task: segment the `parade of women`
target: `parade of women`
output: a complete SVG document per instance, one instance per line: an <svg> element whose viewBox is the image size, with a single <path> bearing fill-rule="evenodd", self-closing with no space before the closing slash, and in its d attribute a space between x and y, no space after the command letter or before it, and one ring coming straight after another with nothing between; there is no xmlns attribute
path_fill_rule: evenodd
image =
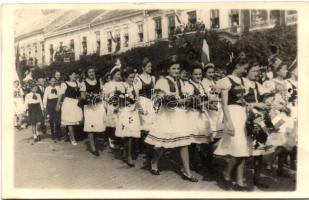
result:
<svg viewBox="0 0 309 200"><path fill-rule="evenodd" d="M242 52L233 59L224 72L212 63L193 62L184 64L178 55L172 55L160 65L160 73L153 74L152 61L145 56L138 71L136 67L116 64L103 78L98 76L96 66L84 66L83 76L73 69L66 74L54 71L52 76L14 82L15 126L17 130L32 129L32 140L28 145L35 145L45 140L51 140L56 143L65 141L74 146L85 145L76 139L77 135L84 135L83 140L89 140L89 154L99 158L103 155L98 140L104 140L104 144L113 152L121 151L123 164L133 169L137 158L136 154L144 154L148 159L147 167L150 174L157 177L165 173L160 168L160 163L165 160L159 159L170 151L177 151L181 165L179 169L180 178L190 182L201 182L192 172L202 166L211 172L218 157L225 161L225 168L219 172L221 176L216 177L226 190L247 191L251 190L244 177L245 168L252 168L254 186L262 188L272 187L259 179L264 170L275 169L272 176L287 176L286 170L296 170L297 120L297 62L283 62L279 57L275 56L268 59L267 70L257 60L247 57L246 52ZM25 84L29 90L23 89ZM247 165L248 161L254 165Z"/></svg>

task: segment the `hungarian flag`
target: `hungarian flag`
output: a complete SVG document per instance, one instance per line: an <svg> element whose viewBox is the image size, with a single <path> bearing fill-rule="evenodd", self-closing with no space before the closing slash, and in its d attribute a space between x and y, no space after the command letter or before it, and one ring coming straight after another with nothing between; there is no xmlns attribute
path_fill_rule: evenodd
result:
<svg viewBox="0 0 309 200"><path fill-rule="evenodd" d="M206 39L203 39L203 43L201 55L201 60L203 63L204 64L208 63L209 61L210 63L209 51L209 47L207 43Z"/></svg>
<svg viewBox="0 0 309 200"><path fill-rule="evenodd" d="M178 24L183 25L183 24L179 16L178 15L176 10L174 10L176 19L177 19Z"/></svg>
<svg viewBox="0 0 309 200"><path fill-rule="evenodd" d="M114 37L113 38L112 32L108 32L110 33L110 38L111 36L112 41L116 43L117 42Z"/></svg>

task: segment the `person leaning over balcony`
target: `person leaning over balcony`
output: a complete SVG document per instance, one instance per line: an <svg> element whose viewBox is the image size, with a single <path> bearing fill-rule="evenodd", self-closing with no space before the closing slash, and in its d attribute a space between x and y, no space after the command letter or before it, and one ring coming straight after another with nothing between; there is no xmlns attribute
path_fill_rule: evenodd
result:
<svg viewBox="0 0 309 200"><path fill-rule="evenodd" d="M182 92L184 88L184 83L179 79L180 67L179 61L176 59L171 59L166 70L169 75L164 78L158 80L155 86L156 95L155 98L155 105L158 105L158 111L157 116L145 140L146 143L154 146L156 152L151 162L150 172L154 175L160 175L158 167L158 163L164 149L179 149L180 154L183 166L182 178L195 183L199 180L192 175L189 165L189 159L188 146L199 138L192 137L196 134L196 129L195 124L188 114L186 109L182 108L187 103Z"/></svg>
<svg viewBox="0 0 309 200"><path fill-rule="evenodd" d="M61 124L67 126L68 126L69 136L72 145L77 145L77 143L74 136L74 126L78 125L82 122L83 118L83 114L82 110L79 106L80 92L80 88L78 83L76 79L76 74L73 70L68 73L68 80L62 83L61 86L61 93L59 96L57 104L57 111L59 112L61 108ZM63 103L62 101L63 98Z"/></svg>
<svg viewBox="0 0 309 200"><path fill-rule="evenodd" d="M248 190L248 189L244 182L243 178L245 162L245 159L251 155L252 150L252 146L250 141L249 141L245 131L245 125L247 118L246 109L246 105L244 99L245 90L242 77L246 70L248 66L248 61L244 58L235 60L229 68L231 70L231 74L217 82L217 87L221 89L222 101L222 107L224 115L225 127L224 133L220 140L218 145L214 153L215 155L222 156L226 157L228 164L226 168L223 172L223 179L224 185L228 188L232 187L232 182L231 178L233 169L236 167L236 183L235 190Z"/></svg>
<svg viewBox="0 0 309 200"><path fill-rule="evenodd" d="M102 86L100 82L97 78L94 66L90 66L86 69L85 73L86 79L82 82L80 90L81 92L81 98L83 102L84 106L83 105L84 111L84 132L88 133L88 138L90 145L90 150L93 155L98 156L100 155L98 150L96 146L96 136L101 133L105 131L106 127L106 112L102 100L101 91L102 93Z"/></svg>

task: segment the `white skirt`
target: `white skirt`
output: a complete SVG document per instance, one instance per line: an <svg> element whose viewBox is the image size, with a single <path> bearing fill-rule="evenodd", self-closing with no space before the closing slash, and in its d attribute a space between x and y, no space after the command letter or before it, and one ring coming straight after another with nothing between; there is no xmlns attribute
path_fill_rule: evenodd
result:
<svg viewBox="0 0 309 200"><path fill-rule="evenodd" d="M194 124L193 127L194 129L195 127L195 134L202 136L206 136L208 139L207 143L208 141L209 143L212 139L212 134L210 122L209 118L207 113L197 111L189 110L187 113L190 120Z"/></svg>
<svg viewBox="0 0 309 200"><path fill-rule="evenodd" d="M137 110L133 108L135 107L133 106L126 106L128 107L121 108L118 114L118 119L116 123L116 128L115 135L118 137L129 137L140 138L141 136L140 130L141 126L140 118Z"/></svg>
<svg viewBox="0 0 309 200"><path fill-rule="evenodd" d="M189 144L194 143L198 143L196 144L206 143L209 141L209 137L205 135L198 134L197 131L196 125L195 123L186 110L179 108L172 109L166 108L161 108L153 124L150 128L150 131L145 140L146 143L153 145L156 147L171 148L191 145Z"/></svg>
<svg viewBox="0 0 309 200"><path fill-rule="evenodd" d="M14 101L15 110L14 110L16 115L19 115L24 113L26 109L24 103L23 98L14 98L13 102Z"/></svg>
<svg viewBox="0 0 309 200"><path fill-rule="evenodd" d="M115 112L116 109L117 108L112 105L108 104L107 107L107 111L106 126L109 127L115 128L116 126L116 122L118 117L117 116L117 112Z"/></svg>
<svg viewBox="0 0 309 200"><path fill-rule="evenodd" d="M87 132L104 132L106 128L106 114L104 106L102 102L95 105L90 106L86 105L84 107L84 131Z"/></svg>
<svg viewBox="0 0 309 200"><path fill-rule="evenodd" d="M246 135L245 128L246 118L247 120L246 108L241 106L235 105L229 105L228 108L231 115L231 119L234 126L234 136L229 135L228 133L224 133L219 142L214 154L218 155L223 156L229 155L235 157L249 157L252 153L252 143L248 137Z"/></svg>
<svg viewBox="0 0 309 200"><path fill-rule="evenodd" d="M208 113L209 118L210 122L211 129L214 138L221 138L223 134L224 125L223 120L223 116L224 118L223 112L221 108L220 107L218 111L213 110L209 110Z"/></svg>
<svg viewBox="0 0 309 200"><path fill-rule="evenodd" d="M156 114L154 109L154 105L152 100L145 97L139 97L138 102L141 107L143 114L140 115L141 121L141 130L149 131L156 117Z"/></svg>
<svg viewBox="0 0 309 200"><path fill-rule="evenodd" d="M80 125L83 119L83 112L81 108L77 105L78 103L78 99L76 99L65 97L63 103L62 102L61 119L61 124L64 125Z"/></svg>

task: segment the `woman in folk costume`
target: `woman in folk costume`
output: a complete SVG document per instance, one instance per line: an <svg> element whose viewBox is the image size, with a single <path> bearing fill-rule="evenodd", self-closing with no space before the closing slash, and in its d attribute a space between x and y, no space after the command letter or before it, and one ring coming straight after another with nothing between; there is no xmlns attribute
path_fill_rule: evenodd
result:
<svg viewBox="0 0 309 200"><path fill-rule="evenodd" d="M61 107L61 124L67 126L69 131L68 135L72 145L76 146L77 144L76 139L75 141L74 127L77 125L81 124L83 119L83 112L81 108L80 106L79 108L80 92L80 87L76 79L76 74L73 70L69 72L68 76L68 80L62 83L61 86L60 92L61 90L61 92L58 98L57 107L57 111L59 112ZM62 101L63 98L63 103Z"/></svg>
<svg viewBox="0 0 309 200"><path fill-rule="evenodd" d="M57 139L60 140L60 112L57 112L56 109L59 96L61 91L60 90L60 86L56 85L57 83L55 78L53 77L51 77L49 81L50 83L50 85L46 87L43 98L43 103L45 110L46 108L47 113L49 116L49 120L51 132L52 141L53 140Z"/></svg>
<svg viewBox="0 0 309 200"><path fill-rule="evenodd" d="M118 114L118 119L116 123L116 131L115 136L125 139L125 154L127 158L126 162L129 167L134 167L132 156L133 138L140 138L141 136L140 128L141 124L139 114L135 102L136 98L135 93L133 86L133 81L135 76L135 72L131 68L127 68L123 73L123 77L126 81L122 83L126 91L119 96L119 100L120 106Z"/></svg>
<svg viewBox="0 0 309 200"><path fill-rule="evenodd" d="M106 127L106 114L104 106L102 100L102 96L101 94L102 90L102 86L100 82L96 77L95 67L89 66L86 71L86 77L84 81L81 85L80 92L81 90L81 99L83 100L84 108L84 132L88 133L88 138L90 145L90 150L93 155L98 156L100 155L97 149L95 140L96 135L105 131Z"/></svg>
<svg viewBox="0 0 309 200"><path fill-rule="evenodd" d="M287 151L291 151L296 144L295 126L295 122L291 116L291 111L288 106L289 96L288 87L289 89L289 84L286 79L288 71L286 63L282 63L274 70L274 79L264 82L264 86L268 92L276 93L270 114L272 122L276 130L268 137L267 144L273 146L273 150L274 152L272 162L278 155L278 164L277 175L284 177L283 166Z"/></svg>
<svg viewBox="0 0 309 200"><path fill-rule="evenodd" d="M119 110L119 95L125 92L125 90L124 86L122 82L121 71L119 66L116 66L111 69L111 81L107 82L103 87L104 97L107 102L108 102L107 108L107 112L106 131L107 132L109 139L109 144L110 148L114 149L116 144L115 143L117 138L115 136L116 123L118 118L117 113Z"/></svg>
<svg viewBox="0 0 309 200"><path fill-rule="evenodd" d="M291 112L291 116L294 122L294 134L295 138L294 140L290 140L291 144L292 147L293 145L292 143L294 143L294 145L293 149L287 154L290 156L290 165L291 169L296 170L296 162L297 146L296 148L297 140L297 132L298 118L297 114L298 108L298 88L297 84L298 78L297 65L295 65L292 69L290 73L290 78L286 81L291 85L289 86L288 87L289 98L288 101L288 107L290 108Z"/></svg>
<svg viewBox="0 0 309 200"><path fill-rule="evenodd" d="M38 92L38 86L34 84L31 87L31 92L26 95L25 98L25 104L26 108L28 111L29 120L31 124L32 128L33 138L33 142L36 142L40 140L41 131L40 127L41 123L41 121L45 118L43 117L44 109L41 97Z"/></svg>
<svg viewBox="0 0 309 200"><path fill-rule="evenodd" d="M215 67L212 63L208 63L205 67L203 71L204 77L202 81L202 84L205 89L208 96L209 105L208 108L208 113L210 120L211 125L211 129L213 133L213 137L219 139L221 136L223 132L223 115L221 103L220 92L218 88L216 87L215 76Z"/></svg>
<svg viewBox="0 0 309 200"><path fill-rule="evenodd" d="M143 62L142 63L142 73L137 75L136 76L133 84L135 92L137 97L137 101L142 120L141 122L142 124L142 128L140 128L144 131L149 131L150 126L152 123L155 117L155 112L153 106L152 96L155 83L155 77L151 76L152 68L152 64L148 58L144 58Z"/></svg>
<svg viewBox="0 0 309 200"><path fill-rule="evenodd" d="M267 105L263 101L263 96L266 92L265 88L261 84L257 82L260 69L259 63L255 62L251 62L247 70L247 76L244 80L244 85L246 89L245 101L248 103L248 116L248 120L252 120L252 125L247 126L247 131L248 135L252 136L253 140L253 150L252 155L254 158L254 178L253 183L258 187L264 188L268 188L268 184L260 182L260 174L263 167L263 155L268 154L267 149L265 144L267 139L268 132L265 128L265 117L264 113L268 111ZM260 124L257 120L262 121L264 122Z"/></svg>
<svg viewBox="0 0 309 200"><path fill-rule="evenodd" d="M20 83L17 79L15 82L14 80L14 89L13 93L14 93L13 99L15 107L15 117L14 126L19 129L22 128L22 122L23 116L25 112L24 97L24 93L21 87L20 88Z"/></svg>
<svg viewBox="0 0 309 200"><path fill-rule="evenodd" d="M188 104L185 106L188 111L188 115L190 119L194 122L194 127L196 128L195 137L199 137L200 139L199 143L210 143L212 140L212 135L210 122L207 110L207 106L208 104L206 91L201 83L202 77L202 69L200 63L193 63L191 66L191 77L189 81L185 85L183 92L187 99L188 97ZM204 153L205 149L205 145L198 145L194 143L189 146L190 158L190 165L191 169L196 169L197 165L195 157L196 153L198 152L201 160L206 164Z"/></svg>
<svg viewBox="0 0 309 200"><path fill-rule="evenodd" d="M194 122L187 113L187 110L184 108L186 101L182 92L184 88L184 83L179 80L180 66L179 62L175 59L171 59L167 69L168 75L163 79L158 80L155 86L156 96L155 104L160 104L156 119L153 124L148 135L145 140L145 142L156 147L157 153L151 161L151 173L154 175L159 175L158 163L164 149L170 149L179 148L181 158L184 170L182 174L183 179L193 182L199 181L192 175L189 165L189 159L188 146L192 143L202 143L206 142L206 136L197 135L197 129Z"/></svg>
<svg viewBox="0 0 309 200"><path fill-rule="evenodd" d="M221 90L222 102L222 107L224 115L225 128L224 133L220 140L218 145L214 153L216 155L225 156L228 163L226 168L223 173L224 181L227 186L231 188L231 175L234 168L236 167L237 172L236 175L236 183L235 190L247 190L247 186L245 184L243 180L244 176L243 177L244 172L245 158L250 156L252 148L245 131L245 124L247 119L246 106L244 99L245 90L242 77L245 72L248 66L248 62L245 58L241 58L236 60L229 68L232 72L231 74L217 82L217 87Z"/></svg>

